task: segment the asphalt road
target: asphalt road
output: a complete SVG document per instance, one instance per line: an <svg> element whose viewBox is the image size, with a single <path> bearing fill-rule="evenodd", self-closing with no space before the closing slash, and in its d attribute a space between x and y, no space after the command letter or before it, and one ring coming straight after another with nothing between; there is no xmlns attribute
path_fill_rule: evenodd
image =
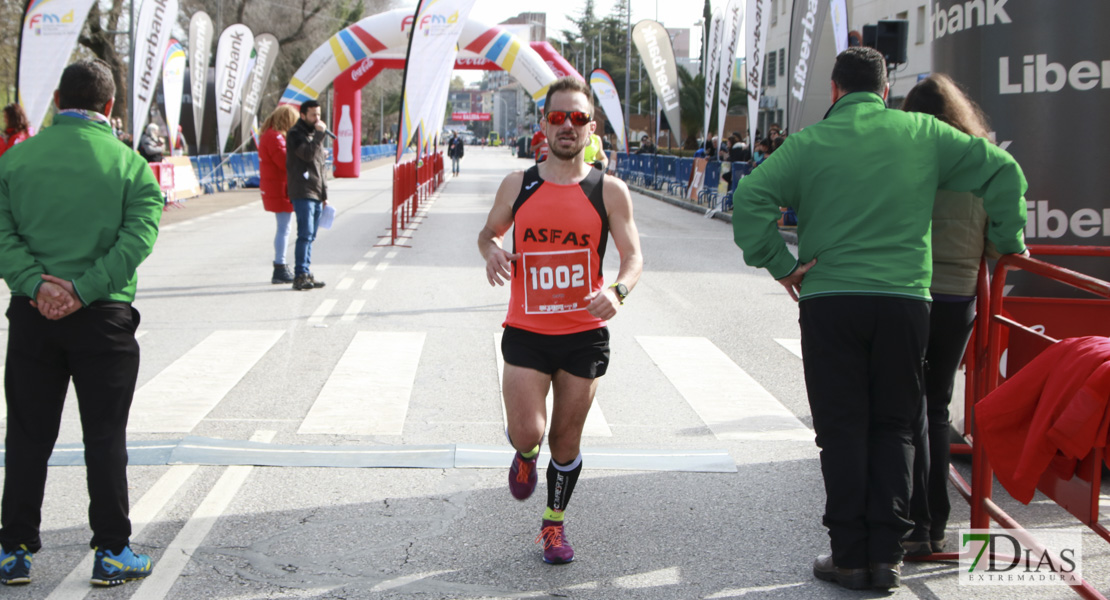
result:
<svg viewBox="0 0 1110 600"><path fill-rule="evenodd" d="M612 363L599 388L597 425L585 439L585 467L567 514L567 531L577 553L575 563L556 567L542 563L536 538L544 503L543 484L527 502L516 502L506 490L507 453L501 409L496 345L509 290L489 287L475 243L498 184L508 171L530 166L504 149L468 147L460 177L448 179L403 247L380 247L389 226L390 168L376 166L357 180L332 181L331 202L339 211L334 228L320 233L313 252L313 271L328 287L304 293L270 283L273 221L252 190L190 201L169 213L153 254L139 270L142 364L129 438L151 453L132 452L130 485L135 547L155 557L155 577L113 589L89 591L85 483L80 466L53 466L43 512L44 549L35 556L32 585L0 590L4 598L270 599L445 598L873 598L884 594L846 591L811 577L811 560L828 549L820 517L824 497L799 360L796 305L767 274L744 266L728 224L634 193L634 205L645 257L645 275L612 322ZM908 564L896 599L1076 598L1066 586L985 588L959 585L955 563ZM1002 505L1028 527L1072 528L1077 522L1042 496L1022 507L997 490ZM1110 591L1110 546L1089 532L1084 537L1084 572L1103 592ZM81 432L71 397L58 448L76 449ZM954 494L950 538L969 516L965 502ZM347 461L424 467L311 466ZM611 279L620 263L612 247L603 266ZM696 466L709 456L714 468Z"/></svg>

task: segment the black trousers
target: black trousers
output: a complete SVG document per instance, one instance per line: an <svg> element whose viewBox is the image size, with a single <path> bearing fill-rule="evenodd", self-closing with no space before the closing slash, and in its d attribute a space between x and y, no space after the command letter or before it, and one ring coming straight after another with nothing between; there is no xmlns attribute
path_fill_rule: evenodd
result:
<svg viewBox="0 0 1110 600"><path fill-rule="evenodd" d="M902 556L901 540L914 525L909 517L915 430L923 418L923 362L928 330L929 302L885 296L828 296L804 300L799 304L805 377L826 492L824 524L828 527L834 564L842 568L865 568L871 563L896 563Z"/></svg>
<svg viewBox="0 0 1110 600"><path fill-rule="evenodd" d="M139 366L139 347L134 335L140 319L139 314L130 304L115 302L95 302L56 322L43 318L26 297L14 296L8 308L9 330L5 376L7 423L4 487L0 513L0 544L9 549L24 543L32 553L41 548L40 523L48 461L57 438L68 385L71 377L77 394L84 441L88 491L90 496L89 519L93 535L90 546L118 549L128 544L131 528L128 512L126 426Z"/></svg>
<svg viewBox="0 0 1110 600"><path fill-rule="evenodd" d="M925 359L925 377L926 421L920 429L917 441L914 468L914 490L911 503L911 512L915 525L911 539L922 541L943 538L951 510L947 485L950 457L949 439L950 421L949 407L953 392L956 374L972 332L975 316L975 299L951 302L936 301L932 304L929 322L929 336Z"/></svg>

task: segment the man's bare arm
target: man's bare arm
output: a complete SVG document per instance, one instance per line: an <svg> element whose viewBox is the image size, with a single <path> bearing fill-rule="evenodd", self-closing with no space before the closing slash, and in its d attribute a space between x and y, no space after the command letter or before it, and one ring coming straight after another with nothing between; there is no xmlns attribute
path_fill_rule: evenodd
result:
<svg viewBox="0 0 1110 600"><path fill-rule="evenodd" d="M523 180L523 172L513 172L503 180L495 196L494 204L478 237L478 249L486 264L487 279L491 286L502 285L511 278L511 262L517 259L520 255L507 252L502 248L504 235L513 224L512 208Z"/></svg>
<svg viewBox="0 0 1110 600"><path fill-rule="evenodd" d="M638 231L633 218L632 200L627 187L622 180L607 176L604 179L604 201L608 215L610 234L621 258L620 268L614 283L622 283L631 291L636 285L642 272L643 262ZM615 316L621 301L611 287L607 287L597 294L589 297L590 303L587 309L591 315L604 319L609 319Z"/></svg>

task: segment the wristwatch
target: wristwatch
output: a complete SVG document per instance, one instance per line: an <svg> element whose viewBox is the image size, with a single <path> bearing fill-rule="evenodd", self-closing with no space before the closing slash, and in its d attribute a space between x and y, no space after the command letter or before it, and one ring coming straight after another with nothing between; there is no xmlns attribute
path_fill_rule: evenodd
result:
<svg viewBox="0 0 1110 600"><path fill-rule="evenodd" d="M611 285L610 287L614 289L620 304L623 305L625 300L629 293L628 288L622 283L618 282Z"/></svg>

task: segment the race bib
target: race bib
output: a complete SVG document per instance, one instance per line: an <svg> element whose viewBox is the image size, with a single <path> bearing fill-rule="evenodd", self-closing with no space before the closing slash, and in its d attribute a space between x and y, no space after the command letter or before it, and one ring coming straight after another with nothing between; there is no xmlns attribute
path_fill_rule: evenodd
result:
<svg viewBox="0 0 1110 600"><path fill-rule="evenodd" d="M524 253L523 258L525 309L525 314L538 314L568 312L586 309L588 302L584 299L590 292L591 254L589 248L578 250Z"/></svg>

